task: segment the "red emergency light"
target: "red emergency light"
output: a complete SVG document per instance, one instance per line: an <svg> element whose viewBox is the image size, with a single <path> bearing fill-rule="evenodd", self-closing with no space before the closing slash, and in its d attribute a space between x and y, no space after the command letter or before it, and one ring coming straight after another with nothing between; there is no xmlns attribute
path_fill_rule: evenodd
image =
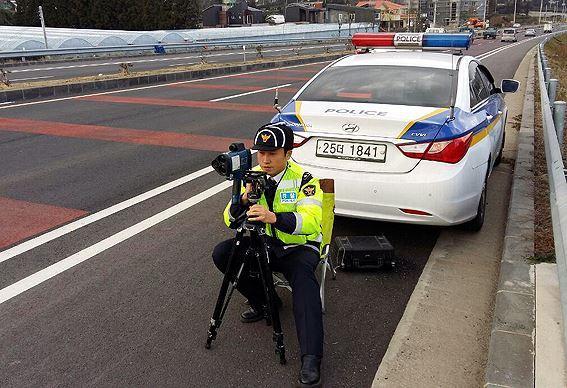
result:
<svg viewBox="0 0 567 388"><path fill-rule="evenodd" d="M352 38L352 42L355 47L361 47L365 48L376 47L394 47L394 38L397 33L355 33Z"/></svg>

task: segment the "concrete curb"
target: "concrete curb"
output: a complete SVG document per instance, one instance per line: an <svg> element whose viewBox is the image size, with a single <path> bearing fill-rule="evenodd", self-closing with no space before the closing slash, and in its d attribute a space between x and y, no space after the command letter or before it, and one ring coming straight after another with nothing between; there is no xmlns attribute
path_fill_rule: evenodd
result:
<svg viewBox="0 0 567 388"><path fill-rule="evenodd" d="M535 281L533 265L529 264L526 259L534 256L534 158L534 59L532 58L529 68L520 129L518 137L518 147L514 170L510 202L501 263L499 281L497 289L485 379L485 387L534 387L535 327Z"/></svg>
<svg viewBox="0 0 567 388"><path fill-rule="evenodd" d="M8 102L12 102L42 98L66 97L86 93L95 93L110 90L164 83L189 80L249 71L267 69L283 66L288 66L305 64L326 61L331 61L345 56L345 54L330 54L327 56L322 56L266 62L261 63L225 66L211 69L187 71L183 72L137 76L95 81L82 82L52 86L24 89L6 90L0 91L0 103Z"/></svg>

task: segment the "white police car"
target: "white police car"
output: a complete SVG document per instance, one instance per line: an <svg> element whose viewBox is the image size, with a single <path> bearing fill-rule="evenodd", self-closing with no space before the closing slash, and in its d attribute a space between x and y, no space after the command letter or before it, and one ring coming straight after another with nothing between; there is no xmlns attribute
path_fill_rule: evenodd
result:
<svg viewBox="0 0 567 388"><path fill-rule="evenodd" d="M489 71L473 57L439 52L426 52L430 48L468 48L470 41L468 34L377 33L373 34L355 34L352 41L358 50L369 50L364 54L344 57L332 63L307 82L273 120L287 122L295 131L295 147L292 158L317 177L335 179L336 213L343 216L397 222L436 225L453 225L468 222L472 229L479 230L484 220L487 178L495 165L501 160L507 111L502 92L515 92L520 84L515 80L504 80L497 88ZM375 47L413 47L421 50L374 50Z"/></svg>

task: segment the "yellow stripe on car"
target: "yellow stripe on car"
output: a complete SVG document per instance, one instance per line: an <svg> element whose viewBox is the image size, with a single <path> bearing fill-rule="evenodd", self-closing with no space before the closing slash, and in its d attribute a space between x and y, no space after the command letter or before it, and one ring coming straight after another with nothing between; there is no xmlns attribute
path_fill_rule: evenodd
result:
<svg viewBox="0 0 567 388"><path fill-rule="evenodd" d="M501 118L501 115L498 115L492 122L478 133L474 135L471 145L471 147L472 147L478 143L486 137L490 133Z"/></svg>

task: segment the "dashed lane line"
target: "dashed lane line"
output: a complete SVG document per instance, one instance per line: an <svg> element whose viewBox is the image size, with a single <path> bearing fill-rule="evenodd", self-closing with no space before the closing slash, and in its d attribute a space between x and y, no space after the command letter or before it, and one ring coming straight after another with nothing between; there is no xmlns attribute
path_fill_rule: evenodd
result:
<svg viewBox="0 0 567 388"><path fill-rule="evenodd" d="M293 84L289 83L287 84L279 85L254 91L247 92L229 96L213 99L209 101L211 102L216 102L245 96L264 92L276 89L288 87L292 85Z"/></svg>

